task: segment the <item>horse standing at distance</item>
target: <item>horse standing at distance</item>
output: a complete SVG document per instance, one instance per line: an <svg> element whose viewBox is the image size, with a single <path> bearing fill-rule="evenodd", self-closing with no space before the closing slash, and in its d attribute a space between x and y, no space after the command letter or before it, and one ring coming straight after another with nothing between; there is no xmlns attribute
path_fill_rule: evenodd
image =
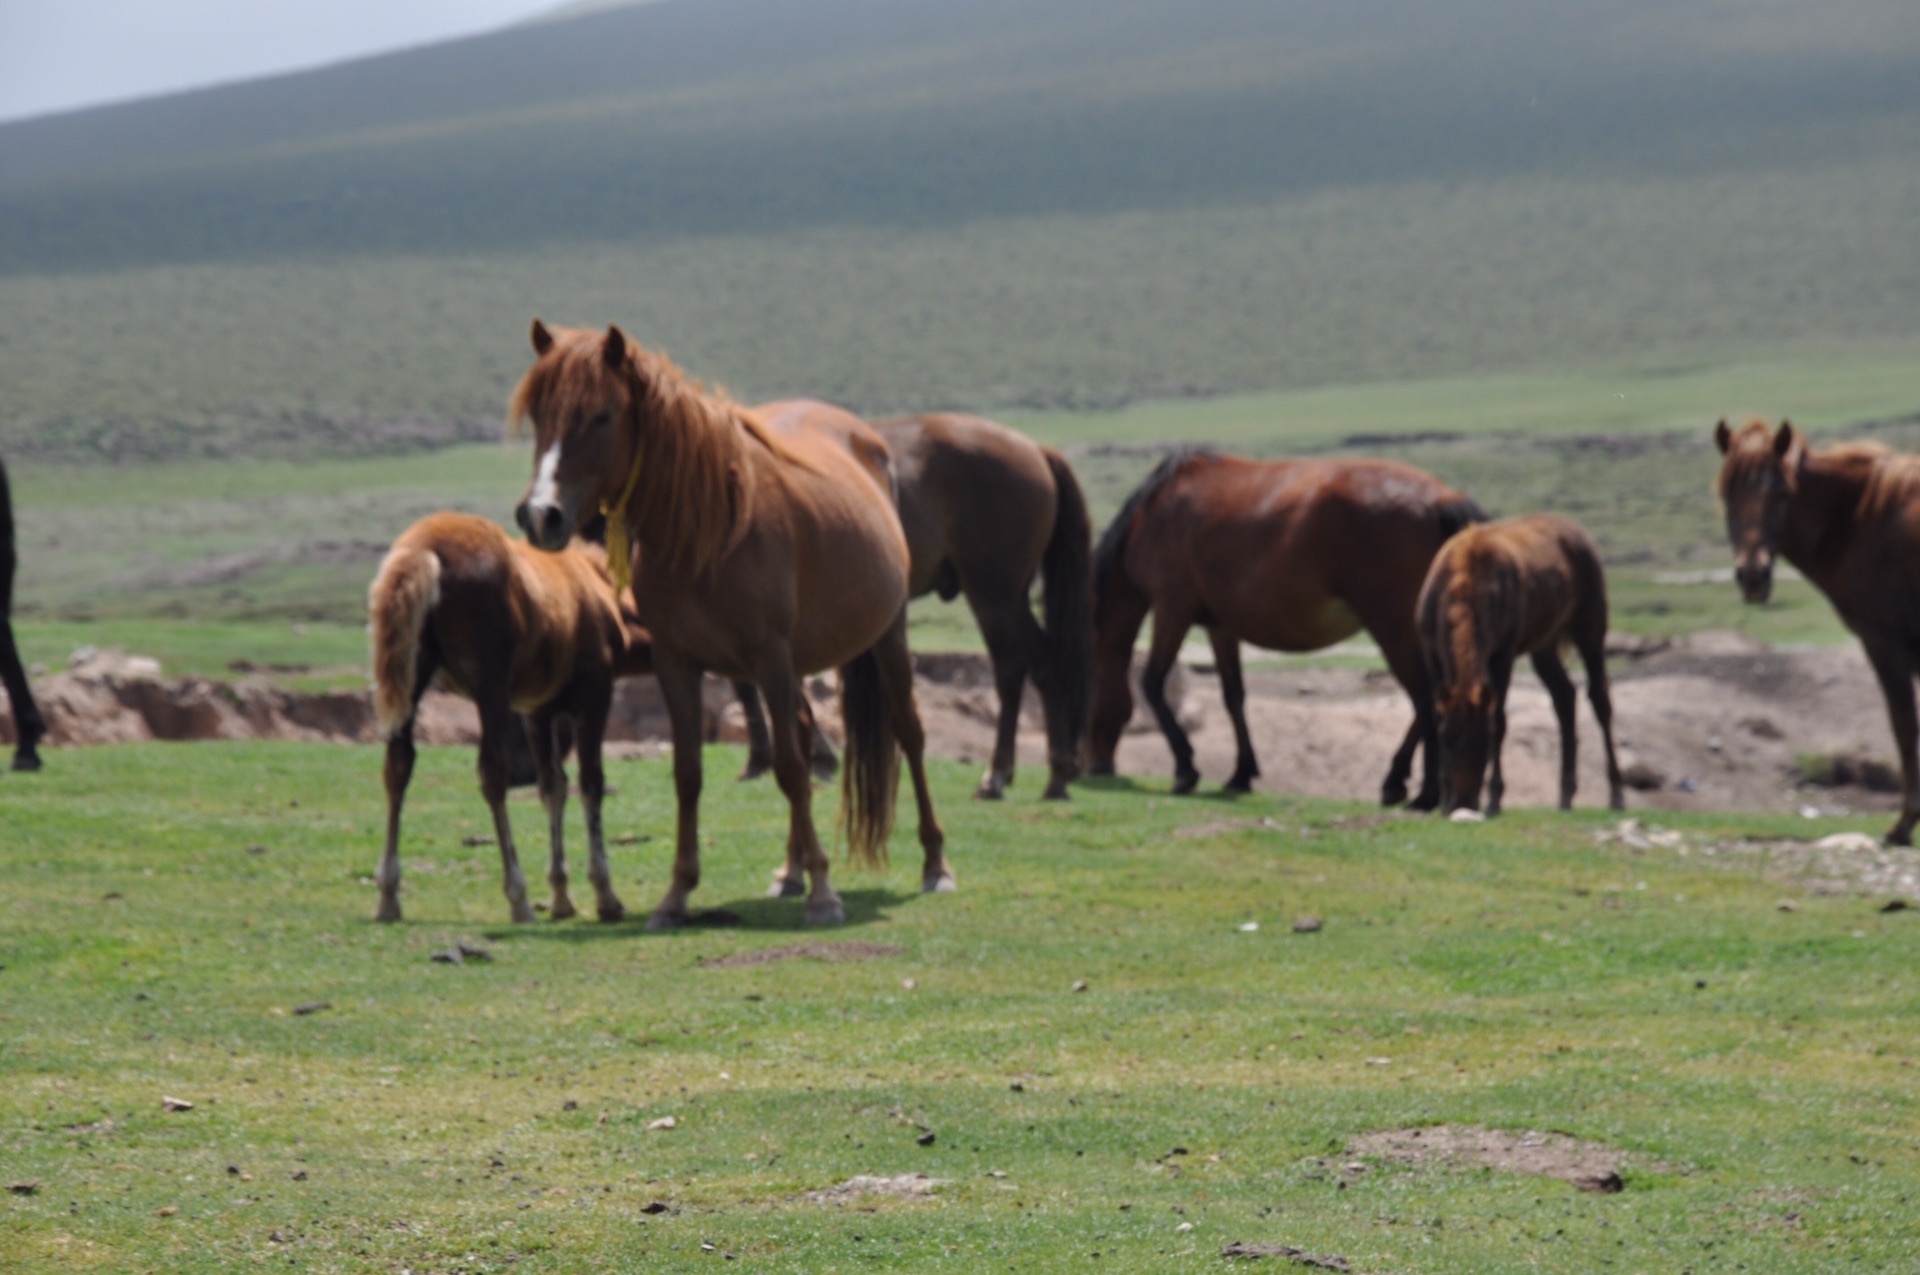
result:
<svg viewBox="0 0 1920 1275"><path fill-rule="evenodd" d="M16 646L11 624L11 606L17 559L9 480L4 462L0 460L0 674L10 702L15 735L15 750L11 769L18 771L37 771L43 765L36 746L46 733L47 726L35 701Z"/></svg>
<svg viewBox="0 0 1920 1275"><path fill-rule="evenodd" d="M1915 755L1920 736L1913 680L1920 663L1920 457L1892 453L1876 443L1854 443L1814 451L1784 419L1775 431L1762 420L1750 420L1736 431L1723 419L1716 425L1715 440L1724 457L1717 481L1742 596L1753 605L1769 600L1775 557L1784 557L1826 596L1842 620L1860 639L1882 689L1901 764L1902 812L1884 837L1889 844L1909 846L1920 814L1920 768Z"/></svg>
<svg viewBox="0 0 1920 1275"><path fill-rule="evenodd" d="M441 512L418 521L395 541L371 586L369 602L376 711L387 745L384 776L388 800L386 843L378 873L380 921L398 921L400 815L416 758L413 730L418 703L436 674L476 704L480 718L479 772L482 791L492 814L503 868L503 885L515 923L534 920L506 809L511 732L521 728L515 713L523 713L550 830L550 914L555 920L573 916L562 839L567 783L563 760L576 744L598 916L604 921L618 920L625 911L612 886L600 817L605 784L600 753L616 678L652 672L647 636L623 610L599 549L576 541L560 553L533 549L483 518Z"/></svg>
<svg viewBox="0 0 1920 1275"><path fill-rule="evenodd" d="M1174 792L1190 792L1198 783L1191 744L1164 697L1165 682L1188 630L1200 624L1211 640L1239 753L1228 791L1248 791L1259 770L1245 717L1239 642L1292 653L1318 650L1364 630L1375 639L1391 671L1414 703L1415 720L1393 757L1381 794L1385 805L1405 802L1414 748L1426 744L1424 778L1412 807L1431 810L1440 798L1431 690L1414 623L1414 603L1434 554L1450 535L1487 516L1471 499L1418 469L1397 462L1324 460L1258 461L1226 456L1209 449L1181 449L1165 457L1127 500L1102 537L1095 553L1095 691L1090 735L1094 774L1112 774L1116 747L1133 708L1128 676L1135 637L1150 611L1155 629L1140 686L1175 756Z"/></svg>
<svg viewBox="0 0 1920 1275"><path fill-rule="evenodd" d="M974 795L1000 800L1013 779L1017 728L1025 683L1030 675L1041 697L1048 738L1050 775L1043 799L1065 799L1078 770L1088 711L1092 636L1091 527L1082 491L1065 456L993 421L958 414L932 414L875 424L893 458L898 504L911 559L910 597L936 593L945 602L964 595L988 648L1000 704L993 755ZM755 702L743 695L757 747L766 734ZM1043 580L1042 623L1036 621L1029 597L1036 577ZM770 763L755 752L743 777L759 773Z"/></svg>
<svg viewBox="0 0 1920 1275"><path fill-rule="evenodd" d="M1570 809L1576 786L1575 688L1559 655L1562 644L1569 641L1580 654L1588 675L1588 693L1604 740L1611 809L1624 809L1622 780L1615 753L1605 651L1609 611L1599 550L1585 529L1562 517L1537 513L1468 527L1446 542L1435 557L1416 604L1417 623L1433 685L1440 745L1442 809L1476 808L1487 771L1487 815L1499 814L1504 790L1501 762L1509 684L1516 658L1526 653L1552 700L1561 735L1560 810Z"/></svg>
<svg viewBox="0 0 1920 1275"><path fill-rule="evenodd" d="M630 534L637 614L653 639L653 662L672 725L678 817L673 882L649 919L653 927L684 925L699 877L698 802L702 784L700 679L707 670L758 685L772 719L775 774L791 810L787 856L773 883L776 895L807 894L806 919L837 924L845 915L812 819L807 752L799 736L800 676L838 666L845 736L842 815L852 856L871 864L883 861L894 810L899 746L906 753L918 803L924 891L955 888L923 768L924 736L913 699L905 610L910 572L907 545L894 502L891 458L879 436L857 417L822 403L796 400L749 409L701 389L664 357L630 342L621 331L549 330L536 319L530 332L536 360L513 394L512 419L531 423L535 437L534 480L516 515L534 545L560 550L582 521L606 505L613 566Z"/></svg>

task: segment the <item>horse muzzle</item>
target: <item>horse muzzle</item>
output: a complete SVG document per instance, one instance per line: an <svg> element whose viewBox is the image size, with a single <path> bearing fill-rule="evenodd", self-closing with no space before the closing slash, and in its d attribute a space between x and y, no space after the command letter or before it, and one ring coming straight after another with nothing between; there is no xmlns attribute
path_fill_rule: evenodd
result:
<svg viewBox="0 0 1920 1275"><path fill-rule="evenodd" d="M1766 603L1770 598L1773 576L1771 560L1759 563L1745 562L1738 565L1735 570L1735 577L1745 603L1757 605Z"/></svg>
<svg viewBox="0 0 1920 1275"><path fill-rule="evenodd" d="M515 519L530 543L545 550L557 551L565 547L572 533L566 513L559 506L522 501L516 508Z"/></svg>

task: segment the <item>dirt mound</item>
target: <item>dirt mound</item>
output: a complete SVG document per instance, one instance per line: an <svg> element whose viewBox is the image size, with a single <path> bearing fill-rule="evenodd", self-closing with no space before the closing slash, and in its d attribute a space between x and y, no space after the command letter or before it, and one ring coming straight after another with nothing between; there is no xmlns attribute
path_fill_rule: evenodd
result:
<svg viewBox="0 0 1920 1275"><path fill-rule="evenodd" d="M833 962L861 961L901 955L904 949L889 944L860 941L836 942L809 942L738 952L726 956L701 959L698 963L702 968L746 968L778 963L794 959L811 959Z"/></svg>
<svg viewBox="0 0 1920 1275"><path fill-rule="evenodd" d="M1349 1154L1408 1164L1438 1164L1455 1169L1484 1168L1563 1180L1583 1190L1604 1193L1616 1192L1625 1188L1621 1173L1626 1164L1625 1154L1604 1145L1558 1133L1529 1131L1514 1133L1475 1126L1442 1125L1371 1133L1355 1139L1348 1147Z"/></svg>
<svg viewBox="0 0 1920 1275"><path fill-rule="evenodd" d="M895 1176L857 1175L831 1187L805 1193L802 1198L813 1202L844 1204L874 1196L901 1198L921 1198L929 1196L945 1182L922 1174L905 1174Z"/></svg>

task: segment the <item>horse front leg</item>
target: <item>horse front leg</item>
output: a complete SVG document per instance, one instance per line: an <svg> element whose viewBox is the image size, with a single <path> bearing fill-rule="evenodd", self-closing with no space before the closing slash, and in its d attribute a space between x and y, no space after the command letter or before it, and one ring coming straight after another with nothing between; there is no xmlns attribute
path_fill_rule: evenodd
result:
<svg viewBox="0 0 1920 1275"><path fill-rule="evenodd" d="M974 794L977 799L1001 800L1012 782L1016 764L1017 730L1027 678L1033 663L1032 654L1039 641L1039 629L1026 609L1023 597L1018 615L1007 615L975 609L992 665L999 706L996 722L995 742L989 765Z"/></svg>
<svg viewBox="0 0 1920 1275"><path fill-rule="evenodd" d="M517 855L506 804L509 780L508 732L519 728L503 693L496 697L490 695L479 703L482 737L479 753L479 770L482 792L492 814L501 861L503 890L509 903L511 919L516 923L531 923L536 918L528 900L526 882Z"/></svg>
<svg viewBox="0 0 1920 1275"><path fill-rule="evenodd" d="M703 780L702 758L703 710L700 688L702 670L675 652L655 644L656 676L669 713L673 749L677 810L676 842L671 884L649 918L648 929L678 928L689 920L688 898L700 881L698 834L698 806Z"/></svg>
<svg viewBox="0 0 1920 1275"><path fill-rule="evenodd" d="M744 782L757 779L772 769L773 762L772 741L760 694L754 683L737 679L732 685L741 707L748 736L748 755L736 781Z"/></svg>
<svg viewBox="0 0 1920 1275"><path fill-rule="evenodd" d="M1185 794L1193 791L1199 780L1191 742L1165 697L1165 684L1191 623L1187 619L1172 620L1165 611L1155 611L1154 636L1140 686L1173 755L1175 770L1172 793Z"/></svg>
<svg viewBox="0 0 1920 1275"><path fill-rule="evenodd" d="M1501 812L1504 787L1502 756L1507 724L1506 708L1512 668L1511 660L1502 660L1491 671L1491 691L1494 701L1491 713L1489 798L1486 813L1489 818L1497 816Z"/></svg>
<svg viewBox="0 0 1920 1275"><path fill-rule="evenodd" d="M1920 762L1915 755L1920 740L1920 720L1916 716L1913 663L1903 648L1893 642L1862 640L1883 692L1901 766L1902 802L1899 818L1884 836L1888 845L1911 846L1914 826L1920 821Z"/></svg>

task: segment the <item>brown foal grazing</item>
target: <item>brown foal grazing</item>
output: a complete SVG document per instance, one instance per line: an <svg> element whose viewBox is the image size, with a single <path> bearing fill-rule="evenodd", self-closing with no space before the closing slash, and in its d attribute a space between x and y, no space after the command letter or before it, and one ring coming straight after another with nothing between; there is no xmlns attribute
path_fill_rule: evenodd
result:
<svg viewBox="0 0 1920 1275"><path fill-rule="evenodd" d="M906 753L918 800L924 891L954 889L923 766L924 737L913 699L905 613L909 575L908 548L894 504L891 459L877 433L850 413L813 401L784 402L748 409L689 381L667 358L630 342L621 331L549 330L536 319L530 332L536 360L514 393L512 417L531 423L535 436L534 477L516 515L534 545L561 550L581 522L606 505L613 554L631 536L637 617L652 635L655 672L671 718L678 817L673 882L649 919L655 928L686 923L689 893L699 884L698 800L702 784L700 678L706 670L759 685L772 721L775 774L791 809L787 856L772 892L808 896L805 915L813 923L838 923L845 916L813 823L806 749L799 736L800 675L839 667L845 732L842 816L852 854L870 863L883 859L894 810L899 745Z"/></svg>
<svg viewBox="0 0 1920 1275"><path fill-rule="evenodd" d="M1843 444L1816 451L1784 419L1776 430L1755 419L1734 430L1722 419L1714 435L1724 457L1717 484L1736 561L1736 577L1745 601L1759 605L1770 597L1774 559L1783 556L1825 595L1846 625L1859 636L1883 692L1900 761L1902 782L1901 813L1884 838L1889 844L1909 845L1920 814L1920 769L1916 763L1917 724L1913 679L1920 664L1920 457L1896 454L1872 443Z"/></svg>
<svg viewBox="0 0 1920 1275"><path fill-rule="evenodd" d="M413 726L417 704L436 674L475 702L481 721L479 768L482 791L493 817L513 921L534 920L506 809L509 736L523 712L550 830L551 917L573 916L561 836L567 784L563 761L571 745L579 749L581 790L591 855L589 871L601 920L618 920L625 910L612 888L600 820L604 785L601 749L615 679L652 671L646 637L622 611L599 549L576 542L559 554L535 550L483 518L444 512L419 520L396 540L375 578L369 600L376 710L387 745L384 776L388 799L387 841L377 877L380 893L378 920L398 921L400 814L415 761Z"/></svg>
<svg viewBox="0 0 1920 1275"><path fill-rule="evenodd" d="M1319 650L1365 629L1377 642L1392 672L1412 700L1416 718L1393 758L1381 793L1386 804L1405 802L1414 748L1426 743L1424 777L1414 808L1432 809L1439 795L1432 697L1414 623L1414 602L1434 554L1449 535L1486 516L1470 499L1424 472L1396 462L1323 460L1257 461L1225 456L1207 449L1184 449L1168 455L1126 501L1095 550L1095 686L1090 738L1094 774L1112 774L1117 743L1133 708L1128 676L1135 637L1150 610L1155 628L1141 687L1175 756L1175 792L1190 792L1198 782L1190 743L1165 699L1164 683L1189 628L1199 624L1209 632L1239 752L1228 790L1247 791L1259 771L1246 722L1239 645L1244 640L1275 651Z"/></svg>
<svg viewBox="0 0 1920 1275"><path fill-rule="evenodd" d="M1042 700L1049 745L1050 778L1043 799L1065 799L1077 771L1088 711L1092 633L1091 530L1083 494L1065 456L993 421L957 414L932 414L875 424L893 458L898 504L911 558L910 597L936 593L945 602L964 595L987 645L1000 703L993 757L974 795L999 800L1013 779L1017 728L1025 681L1031 676ZM1043 579L1042 624L1035 619L1030 597L1035 578ZM764 735L755 702L744 697L757 746ZM766 768L758 753L750 755L748 775Z"/></svg>
<svg viewBox="0 0 1920 1275"><path fill-rule="evenodd" d="M1561 734L1560 810L1570 809L1576 786L1575 688L1559 655L1563 642L1573 644L1588 672L1588 693L1604 740L1611 809L1623 809L1623 788L1611 731L1611 709L1604 649L1609 620L1604 575L1597 546L1585 530L1561 516L1538 514L1497 520L1462 530L1440 547L1417 601L1417 623L1433 685L1440 743L1442 810L1476 809L1489 767L1487 815L1500 813L1504 786L1500 757L1506 728L1505 706L1514 662L1526 653L1551 697Z"/></svg>

